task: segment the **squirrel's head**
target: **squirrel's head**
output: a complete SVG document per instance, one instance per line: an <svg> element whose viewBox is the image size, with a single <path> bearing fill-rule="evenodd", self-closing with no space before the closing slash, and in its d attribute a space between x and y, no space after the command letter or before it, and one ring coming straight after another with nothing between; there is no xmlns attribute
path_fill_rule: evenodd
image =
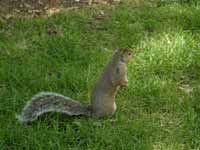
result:
<svg viewBox="0 0 200 150"><path fill-rule="evenodd" d="M121 49L117 49L115 53L120 57L120 60L126 63L128 63L131 59L133 56L133 50L130 48L119 48Z"/></svg>

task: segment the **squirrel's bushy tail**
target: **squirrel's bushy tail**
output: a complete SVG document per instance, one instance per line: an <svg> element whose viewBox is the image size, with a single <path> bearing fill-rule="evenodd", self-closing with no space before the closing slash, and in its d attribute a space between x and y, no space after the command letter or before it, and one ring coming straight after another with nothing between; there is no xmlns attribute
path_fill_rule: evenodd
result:
<svg viewBox="0 0 200 150"><path fill-rule="evenodd" d="M19 121L23 123L24 122L30 122L35 120L41 115L44 113L49 112L60 112L71 116L74 115L84 115L89 116L91 113L88 107L83 105L77 101L59 94L47 92L41 92L33 97L27 104L22 111L21 114L16 116Z"/></svg>

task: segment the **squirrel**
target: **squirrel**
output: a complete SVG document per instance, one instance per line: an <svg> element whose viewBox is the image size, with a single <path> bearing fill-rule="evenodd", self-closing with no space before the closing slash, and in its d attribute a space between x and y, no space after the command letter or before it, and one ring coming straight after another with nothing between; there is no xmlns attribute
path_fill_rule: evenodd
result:
<svg viewBox="0 0 200 150"><path fill-rule="evenodd" d="M37 94L28 102L19 115L16 115L17 119L22 123L31 122L37 119L41 115L47 112L58 112L72 116L80 115L101 117L108 116L112 116L116 110L115 97L119 88L121 87L125 87L128 85L127 72L127 65L133 55L132 49L128 48L124 48L120 49L116 49L113 54L112 58L105 68L100 78L97 82L93 91L91 95L91 105L84 105L77 101L65 96L56 93L46 92L41 92Z"/></svg>

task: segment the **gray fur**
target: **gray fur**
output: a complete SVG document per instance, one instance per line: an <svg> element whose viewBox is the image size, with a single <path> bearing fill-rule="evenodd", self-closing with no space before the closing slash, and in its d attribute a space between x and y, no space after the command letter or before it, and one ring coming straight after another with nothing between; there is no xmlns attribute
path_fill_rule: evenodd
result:
<svg viewBox="0 0 200 150"><path fill-rule="evenodd" d="M21 114L20 115L16 115L16 118L21 122L30 122L35 120L41 115L48 112L58 112L72 116L73 115L80 115L84 114L85 115L89 115L90 113L89 109L85 106L82 106L79 102L72 99L68 97L64 96L60 94L49 92L41 92L32 97L34 98L32 98L30 101L28 101L26 105L23 109Z"/></svg>
<svg viewBox="0 0 200 150"><path fill-rule="evenodd" d="M93 115L102 117L103 116L110 116L114 114L116 110L115 96L116 96L118 89L122 86L127 86L128 81L126 74L126 66L132 55L129 54L131 53L130 49L119 49L115 51L111 60L105 68L92 93L91 100L91 105L87 106L83 105L77 101L70 98L57 93L45 92L41 92L33 97L26 105L23 109L20 115L16 115L16 118L21 122L30 122L35 120L41 115L48 112L58 112L66 114L71 116L74 115L84 115L89 116Z"/></svg>

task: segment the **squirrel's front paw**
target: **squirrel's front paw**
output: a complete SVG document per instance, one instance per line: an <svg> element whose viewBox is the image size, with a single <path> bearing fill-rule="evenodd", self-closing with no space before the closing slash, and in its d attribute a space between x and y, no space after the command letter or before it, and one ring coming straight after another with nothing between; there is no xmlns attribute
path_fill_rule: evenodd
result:
<svg viewBox="0 0 200 150"><path fill-rule="evenodd" d="M123 81L121 85L123 86L121 87L127 87L128 85L128 80L124 80L126 81Z"/></svg>

